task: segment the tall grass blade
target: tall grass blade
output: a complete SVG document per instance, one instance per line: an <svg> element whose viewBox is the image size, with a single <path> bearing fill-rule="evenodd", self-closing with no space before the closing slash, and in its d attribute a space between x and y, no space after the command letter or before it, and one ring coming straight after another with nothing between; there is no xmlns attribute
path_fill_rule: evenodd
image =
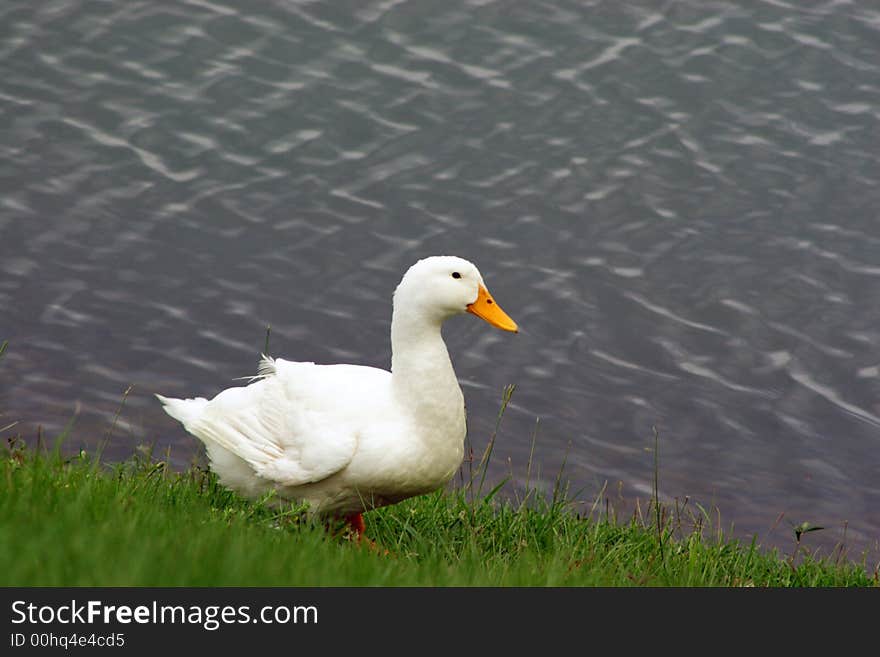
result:
<svg viewBox="0 0 880 657"><path fill-rule="evenodd" d="M540 418L536 418L535 427L532 434L529 455L527 463L527 467L525 487L527 494L530 490L531 473L534 454L534 451Z"/></svg>
<svg viewBox="0 0 880 657"><path fill-rule="evenodd" d="M107 443L108 444L111 439L119 418L123 409L128 396L135 385L131 383L124 392L121 400L110 426L105 434L103 443L98 451L103 454L103 450Z"/></svg>
<svg viewBox="0 0 880 657"><path fill-rule="evenodd" d="M653 491L655 514L655 518L661 560L665 565L665 558L661 517L661 513L659 497L659 433L656 426L652 426L654 438L654 462L653 485Z"/></svg>
<svg viewBox="0 0 880 657"><path fill-rule="evenodd" d="M502 398L502 402L491 437L478 466L478 470L481 476L479 486L477 492L477 496L479 499L483 487L498 431L500 427L501 421L508 404L516 387L514 383L505 387Z"/></svg>

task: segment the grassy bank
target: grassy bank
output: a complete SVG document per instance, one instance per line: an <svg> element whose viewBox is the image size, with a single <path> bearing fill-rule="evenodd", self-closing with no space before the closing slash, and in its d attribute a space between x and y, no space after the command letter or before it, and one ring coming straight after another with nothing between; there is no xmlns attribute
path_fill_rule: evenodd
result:
<svg viewBox="0 0 880 657"><path fill-rule="evenodd" d="M876 569L801 555L796 559L706 535L697 527L687 530L669 509L655 508L642 519L622 523L578 516L564 499L529 494L525 500L503 502L469 488L426 496L365 515L368 533L377 543L373 548L331 535L294 508L278 509L266 502L248 503L218 485L213 475L197 467L182 473L171 471L164 462L142 455L122 464L104 465L83 453L67 459L57 451L35 452L14 442L0 450L0 585L197 586L234 585L471 586L645 585L676 586L878 586Z"/></svg>

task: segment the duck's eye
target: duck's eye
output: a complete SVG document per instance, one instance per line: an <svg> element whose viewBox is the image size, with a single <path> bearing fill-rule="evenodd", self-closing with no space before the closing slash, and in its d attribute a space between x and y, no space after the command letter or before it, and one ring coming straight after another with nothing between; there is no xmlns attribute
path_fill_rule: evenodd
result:
<svg viewBox="0 0 880 657"><path fill-rule="evenodd" d="M458 279L462 278L461 277L461 274L458 272L454 272L451 274L453 278Z"/></svg>

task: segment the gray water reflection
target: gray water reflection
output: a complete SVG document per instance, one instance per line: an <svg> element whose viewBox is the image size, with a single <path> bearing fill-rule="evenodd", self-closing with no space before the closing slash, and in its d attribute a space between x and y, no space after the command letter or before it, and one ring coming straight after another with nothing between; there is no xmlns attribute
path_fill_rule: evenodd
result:
<svg viewBox="0 0 880 657"><path fill-rule="evenodd" d="M864 4L689 2L534 2L233 3L225 2L58 2L4 2L0 11L0 336L12 344L0 370L0 408L27 435L57 432L76 414L73 443L93 446L108 432L126 389L133 383L106 454L122 458L139 442L153 441L184 466L199 450L158 408L150 393L210 395L252 371L270 323L272 351L292 358L388 366L390 295L405 267L426 254L453 253L476 261L500 302L525 330L513 339L468 318L454 319L445 331L468 401L471 437L479 449L491 431L504 384L519 386L495 450L495 475L524 473L535 419L541 417L535 456L548 483L564 461L574 488L591 500L605 485L630 501L651 490L653 426L661 432L661 493L717 505L739 535L790 547L789 519L828 526L809 539L831 547L845 524L853 549L876 548L880 530L880 428L878 332L880 209L880 12Z"/></svg>

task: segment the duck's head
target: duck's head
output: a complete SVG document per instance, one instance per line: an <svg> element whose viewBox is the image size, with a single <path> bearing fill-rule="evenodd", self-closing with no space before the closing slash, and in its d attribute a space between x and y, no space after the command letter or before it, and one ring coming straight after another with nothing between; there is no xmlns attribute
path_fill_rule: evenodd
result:
<svg viewBox="0 0 880 657"><path fill-rule="evenodd" d="M453 256L434 256L417 261L405 274L394 294L395 312L419 313L441 322L454 315L469 312L479 317L493 326L507 331L518 332L518 326L498 305L489 292L477 267L467 260Z"/></svg>

